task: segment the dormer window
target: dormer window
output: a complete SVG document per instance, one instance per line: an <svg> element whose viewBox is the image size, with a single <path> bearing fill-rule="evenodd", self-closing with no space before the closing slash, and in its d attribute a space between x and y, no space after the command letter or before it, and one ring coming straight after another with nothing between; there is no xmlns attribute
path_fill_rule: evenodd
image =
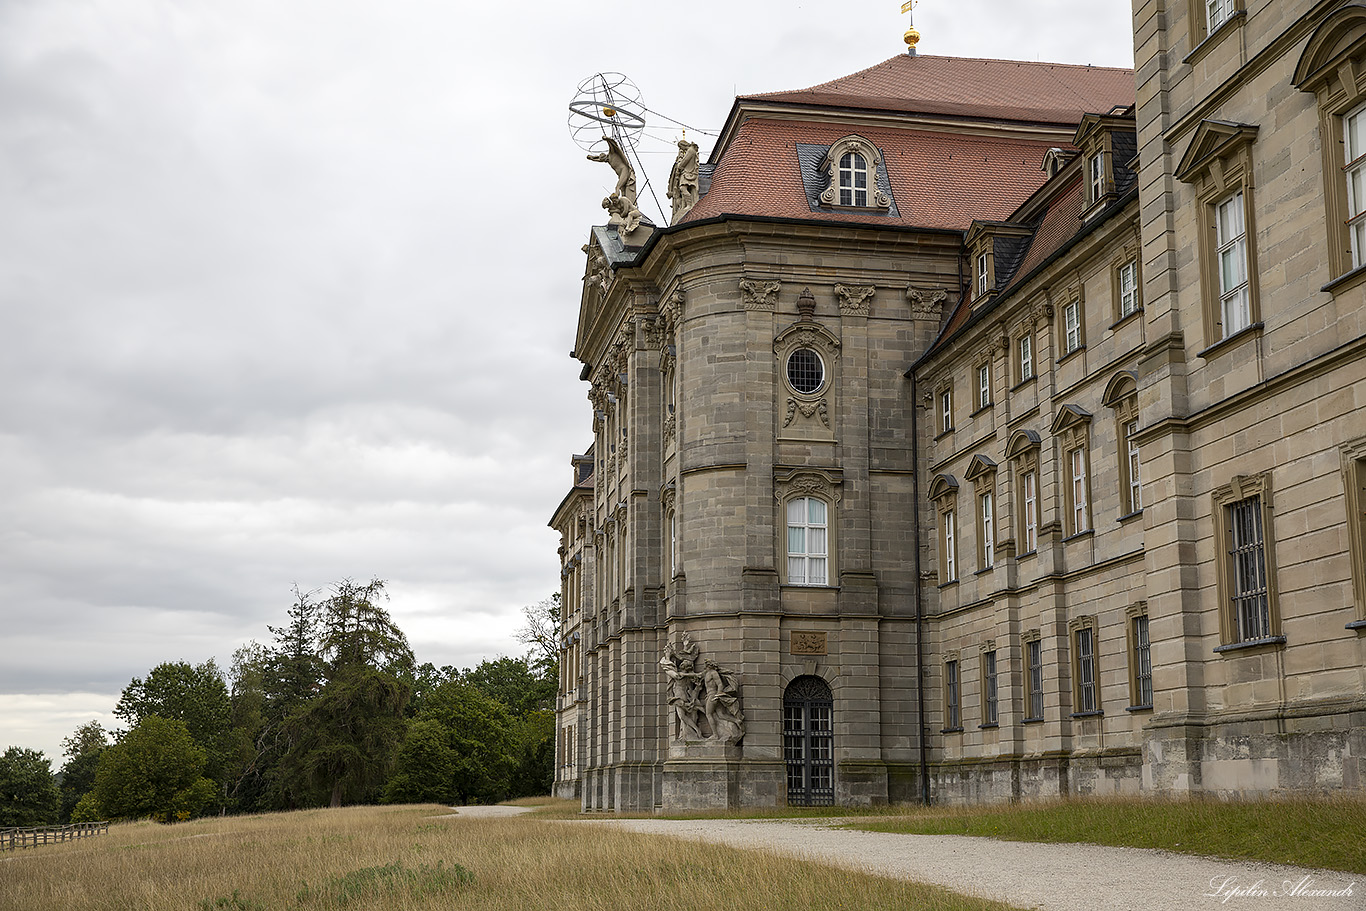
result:
<svg viewBox="0 0 1366 911"><path fill-rule="evenodd" d="M839 170L839 190L840 206L867 207L868 170L866 160L863 155L857 152L849 152L841 156Z"/></svg>
<svg viewBox="0 0 1366 911"><path fill-rule="evenodd" d="M977 279L977 296L985 295L989 287L989 259L987 251L983 251L978 254L977 259L976 271Z"/></svg>
<svg viewBox="0 0 1366 911"><path fill-rule="evenodd" d="M1105 194L1106 177L1105 156L1104 150L1100 149L1094 152L1088 159L1088 203L1094 204L1100 200Z"/></svg>
<svg viewBox="0 0 1366 911"><path fill-rule="evenodd" d="M853 133L831 144L818 169L824 173L828 184L818 197L821 205L842 208L875 209L886 210L891 207L891 199L878 183L878 171L882 158L877 148L868 140Z"/></svg>

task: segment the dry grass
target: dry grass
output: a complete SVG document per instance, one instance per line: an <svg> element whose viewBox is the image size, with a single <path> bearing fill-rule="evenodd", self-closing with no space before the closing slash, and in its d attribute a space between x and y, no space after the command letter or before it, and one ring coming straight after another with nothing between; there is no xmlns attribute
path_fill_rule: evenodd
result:
<svg viewBox="0 0 1366 911"><path fill-rule="evenodd" d="M903 817L853 822L848 827L879 832L985 836L1018 841L1084 843L1169 850L1174 852L1278 863L1366 874L1366 798L1345 796L1249 802L1222 802L1217 800L1099 799L1015 804L1010 806L899 809Z"/></svg>
<svg viewBox="0 0 1366 911"><path fill-rule="evenodd" d="M261 911L348 908L382 911L458 908L476 911L605 911L627 907L633 911L769 911L773 909L926 909L930 911L983 911L1006 906L959 896L934 887L888 880L760 853L590 827L570 828L536 814L508 819L474 819L449 816L447 807L346 808L197 821L170 826L141 823L114 825L106 836L26 851L0 860L0 910L60 908L64 911ZM564 811L559 802L539 802L553 812ZM461 867L473 876L466 882L458 872Z"/></svg>

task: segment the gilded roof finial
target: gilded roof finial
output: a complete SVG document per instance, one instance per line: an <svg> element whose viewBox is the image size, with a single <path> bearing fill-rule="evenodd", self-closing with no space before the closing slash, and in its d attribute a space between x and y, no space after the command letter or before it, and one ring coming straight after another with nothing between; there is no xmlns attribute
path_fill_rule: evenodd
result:
<svg viewBox="0 0 1366 911"><path fill-rule="evenodd" d="M911 15L911 19L908 24L908 28L904 34L904 40L908 47L907 53L911 56L915 56L917 52L916 47L921 36L919 31L914 27L913 20L913 9L919 0L907 0L902 5L901 12Z"/></svg>

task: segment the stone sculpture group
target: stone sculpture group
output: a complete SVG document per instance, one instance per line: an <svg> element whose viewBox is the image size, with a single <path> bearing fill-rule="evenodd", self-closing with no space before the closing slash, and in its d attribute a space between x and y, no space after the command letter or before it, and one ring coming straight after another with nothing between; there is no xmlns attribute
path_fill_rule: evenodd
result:
<svg viewBox="0 0 1366 911"><path fill-rule="evenodd" d="M667 643L659 663L667 679L668 702L673 712L673 739L681 741L713 740L736 745L744 737L744 718L740 703L739 682L737 675L722 670L715 662L708 660L698 669L698 646L685 632L678 644Z"/></svg>

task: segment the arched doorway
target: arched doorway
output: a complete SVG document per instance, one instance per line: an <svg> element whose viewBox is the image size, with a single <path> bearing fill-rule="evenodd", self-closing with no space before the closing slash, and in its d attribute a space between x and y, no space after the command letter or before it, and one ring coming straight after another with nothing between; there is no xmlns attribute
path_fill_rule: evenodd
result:
<svg viewBox="0 0 1366 911"><path fill-rule="evenodd" d="M796 677L785 690L783 718L784 752L787 776L787 803L793 806L834 805L832 723L833 699L829 685L819 676Z"/></svg>

